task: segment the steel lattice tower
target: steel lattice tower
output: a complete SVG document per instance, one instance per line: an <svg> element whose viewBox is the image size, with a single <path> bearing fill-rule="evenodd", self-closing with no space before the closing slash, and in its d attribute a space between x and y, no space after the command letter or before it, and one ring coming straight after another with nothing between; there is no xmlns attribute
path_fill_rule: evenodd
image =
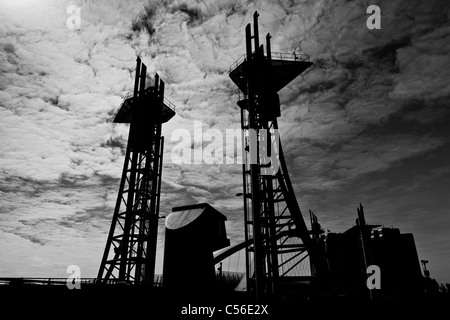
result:
<svg viewBox="0 0 450 320"><path fill-rule="evenodd" d="M156 73L154 86L145 87L146 73L146 68L138 56L137 60L134 93L126 96L114 120L115 123L130 123L129 135L121 181L110 230L98 275L100 281L115 279L136 284L153 283L155 268L160 197L163 150L164 141L161 132L162 124L171 119L175 114L174 106L168 101L164 99L164 83Z"/></svg>
<svg viewBox="0 0 450 320"><path fill-rule="evenodd" d="M250 23L246 27L246 54L231 67L230 77L239 88L245 97L237 103L241 109L241 122L243 133L243 169L245 232L247 290L255 294L258 299L279 294L278 290L289 271L308 256L312 265L311 272L314 276L320 270L324 271L324 265L315 243L312 239L304 221L291 184L280 142L276 143L278 126L277 119L280 115L280 106L278 91L312 65L307 55L283 54L271 53L269 33L266 38L266 54L263 45L259 46L258 25L258 12L254 13L254 31L252 36ZM274 151L277 155L278 167L266 161ZM285 265L291 262L295 257L298 261L286 270ZM289 260L281 258L288 252L291 256ZM295 238L302 241L295 242L289 241ZM274 169L272 173L270 167Z"/></svg>

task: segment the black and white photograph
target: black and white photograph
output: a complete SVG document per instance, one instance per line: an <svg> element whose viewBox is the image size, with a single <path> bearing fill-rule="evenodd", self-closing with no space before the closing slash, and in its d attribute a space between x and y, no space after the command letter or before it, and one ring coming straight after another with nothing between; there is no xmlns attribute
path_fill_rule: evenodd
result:
<svg viewBox="0 0 450 320"><path fill-rule="evenodd" d="M299 319L307 317L326 319L350 316L405 319L424 313L431 319L448 313L450 302L450 1L439 0L0 0L0 306L5 315L21 316L174 319Z"/></svg>

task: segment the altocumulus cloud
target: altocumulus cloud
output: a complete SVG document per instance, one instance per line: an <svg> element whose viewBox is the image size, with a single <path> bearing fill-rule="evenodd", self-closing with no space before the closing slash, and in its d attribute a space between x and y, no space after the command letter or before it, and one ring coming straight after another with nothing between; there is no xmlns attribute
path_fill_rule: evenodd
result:
<svg viewBox="0 0 450 320"><path fill-rule="evenodd" d="M166 96L177 105L177 116L165 125L166 144L162 202L162 215L178 205L207 201L229 216L232 242L240 239L241 199L234 197L241 187L240 165L177 165L170 162L171 149L177 143L169 140L172 130L183 127L193 133L195 120L202 120L204 130L212 128L222 131L239 126L238 91L228 77L229 66L245 52L243 30L256 9L260 14L260 31L272 33L272 51L289 52L302 50L310 56L315 65L281 91L282 116L279 120L282 140L301 208L315 210L324 225L338 232L352 224L357 203L363 201L371 218L401 227L415 234L419 252L448 266L449 247L443 244L444 229L434 225L419 227L431 210L433 220L450 227L442 206L433 206L434 200L449 201L440 193L448 176L448 108L450 89L449 4L445 1L376 1L382 11L382 30L369 30L365 27L367 2L363 1L88 1L81 1L81 29L77 31L66 29L68 1L44 1L39 5L6 1L1 2L0 79L1 159L1 249L7 258L0 268L3 275L53 275L63 272L68 264L81 264L86 276L96 274L114 205L127 137L127 126L110 123L124 94L132 88L136 55L140 55L151 74L158 72L167 84ZM449 281L442 268L431 269ZM421 185L427 185L433 193L422 192Z"/></svg>

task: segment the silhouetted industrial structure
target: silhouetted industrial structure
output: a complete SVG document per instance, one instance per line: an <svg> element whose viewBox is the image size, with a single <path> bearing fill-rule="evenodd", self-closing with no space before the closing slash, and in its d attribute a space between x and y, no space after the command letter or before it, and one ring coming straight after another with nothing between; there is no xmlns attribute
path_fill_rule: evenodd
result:
<svg viewBox="0 0 450 320"><path fill-rule="evenodd" d="M174 106L164 99L164 83L156 73L154 86L145 87L146 75L146 66L137 58L135 82L133 95L125 98L114 120L115 123L130 123L129 135L122 176L114 213L103 257L98 275L99 280L117 279L121 281L127 281L138 285L143 282L153 283L154 279L160 199L161 179L164 140L161 134L161 125L171 119L175 114Z"/></svg>
<svg viewBox="0 0 450 320"><path fill-rule="evenodd" d="M232 66L230 77L239 88L244 96L238 103L241 110L241 127L243 131L243 156L244 214L246 250L246 272L247 288L255 294L257 298L282 294L278 291L280 282L286 282L289 272L308 257L313 266L312 275L320 270L322 274L326 272L323 258L312 241L303 218L291 184L278 134L277 118L280 114L279 91L295 78L312 65L307 55L299 55L275 54L271 52L270 33L266 37L266 53L263 45L259 45L258 13L254 12L253 35L251 33L251 24L247 25L245 30L246 42L246 54ZM283 258L289 253L289 258ZM291 264L286 268L287 263Z"/></svg>
<svg viewBox="0 0 450 320"><path fill-rule="evenodd" d="M88 289L117 288L155 294L156 303L175 293L185 293L186 300L190 298L189 293L200 291L207 295L221 290L238 294L249 301L262 301L268 299L288 301L296 308L297 301L284 298L323 297L347 297L372 301L380 298L419 297L425 292L424 286L435 287L423 260L425 278L421 272L413 234L401 234L399 230L366 223L362 205L358 206L356 225L342 233L324 232L315 213L310 211L311 228L306 226L291 183L278 132L277 118L281 115L278 92L313 64L306 54L284 54L271 52L270 34L267 34L265 47L259 43L258 16L256 11L253 17L253 34L249 23L245 29L246 53L231 66L229 76L241 91L239 102L241 119L243 160L242 169L244 241L230 246L225 227L226 216L208 204L204 203L173 208L166 220L163 275L155 278L155 272L164 142L161 132L162 125L175 115L175 108L164 96L164 83L156 73L153 86L146 87L146 66L137 58L134 92L125 97L113 122L130 124L128 142L119 190L105 249L98 274L96 279L80 279L82 285ZM64 287L66 279L18 279L0 278L0 284L6 283L13 287L31 286ZM242 250L245 257L245 275L222 271L222 262ZM369 289L366 284L368 266L377 265L381 271L381 289ZM148 302L140 294L128 297L131 305L138 298L142 299L140 306ZM111 296L118 297L113 289ZM129 304L124 310L129 311Z"/></svg>
<svg viewBox="0 0 450 320"><path fill-rule="evenodd" d="M362 206L358 208L357 225L342 234L324 233L315 214L310 211L311 229L306 226L290 180L278 132L277 119L280 115L279 91L312 65L307 54L283 54L271 52L270 34L267 34L265 47L259 44L258 15L255 11L252 32L250 23L245 28L246 54L230 67L230 77L242 92L238 104L241 114L243 162L242 168L244 212L244 241L229 247L224 223L227 218L208 204L198 204L174 208L166 220L163 287L168 292L210 291L217 290L215 265L241 250L245 250L245 277L240 281L238 289L257 299L279 298L296 292L295 286L311 285L314 279L322 281L321 293L328 292L374 298L374 293L366 287L367 267L377 263L383 271L383 294L398 294L420 292L421 274L413 237L409 234L400 234L398 229L390 229L366 224ZM164 84L156 74L154 87L145 88L146 67L137 59L134 95L126 97L115 118L115 123L130 123L130 132L122 178L111 228L97 280L101 282L113 280L122 281L137 285L153 283L154 279L163 143L160 126L175 114L173 106L164 100ZM301 273L292 272L299 268L304 268ZM224 250L214 256L213 251Z"/></svg>
<svg viewBox="0 0 450 320"><path fill-rule="evenodd" d="M323 233L315 239L325 255L329 272L337 293L355 297L365 297L369 299L375 299L379 297L395 297L416 296L423 292L423 284L419 261L412 233L401 234L399 229L393 228L387 228L380 225L372 225L366 223L362 205L357 209L358 215L355 226L342 233ZM381 282L380 289L368 289L366 283L368 277L367 270L370 265L378 266L381 271Z"/></svg>
<svg viewBox="0 0 450 320"><path fill-rule="evenodd" d="M227 237L225 223L227 219L224 215L208 204L203 203L199 204L173 208L171 213L167 216L166 221L163 275L163 285L165 289L178 293L201 292L208 294L216 288L216 276L213 252L231 245Z"/></svg>

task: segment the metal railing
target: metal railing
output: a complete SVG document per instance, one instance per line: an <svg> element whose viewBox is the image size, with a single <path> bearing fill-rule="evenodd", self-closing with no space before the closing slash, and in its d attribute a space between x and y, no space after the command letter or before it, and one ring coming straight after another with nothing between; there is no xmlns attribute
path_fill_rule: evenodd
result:
<svg viewBox="0 0 450 320"><path fill-rule="evenodd" d="M0 278L0 285L66 285L68 278ZM98 279L94 278L80 278L75 280L78 281L82 284L94 284L99 283ZM110 282L112 283L115 281L113 280Z"/></svg>
<svg viewBox="0 0 450 320"><path fill-rule="evenodd" d="M271 52L271 59L281 60L286 61L306 61L306 62L310 61L310 56L304 53L297 53L295 52L291 53ZM244 54L238 58L230 67L230 72L236 68L239 65L246 59L246 54Z"/></svg>
<svg viewBox="0 0 450 320"><path fill-rule="evenodd" d="M244 273L232 272L227 272L225 271L221 273L216 271L216 279L233 282L239 282L245 275Z"/></svg>
<svg viewBox="0 0 450 320"><path fill-rule="evenodd" d="M304 53L295 53L297 52L290 53L272 52L271 54L271 58L274 59L284 60L291 61L310 61L310 56Z"/></svg>
<svg viewBox="0 0 450 320"><path fill-rule="evenodd" d="M124 97L122 100L122 102L119 108L120 109L127 100L133 98L134 96L134 92L128 92ZM164 97L164 99L163 103L169 108L175 112L175 105L170 101L168 99ZM145 93L147 93L151 90L148 90L153 87L150 87L145 90Z"/></svg>
<svg viewBox="0 0 450 320"><path fill-rule="evenodd" d="M169 108L175 112L175 105L170 101L166 98L164 98L164 104Z"/></svg>
<svg viewBox="0 0 450 320"><path fill-rule="evenodd" d="M233 70L239 65L246 59L246 54L244 54L238 58L230 67L230 73Z"/></svg>
<svg viewBox="0 0 450 320"><path fill-rule="evenodd" d="M67 284L68 278L22 278L4 277L0 279L0 286L5 285L14 285L18 286L22 285L41 286L49 285L56 286L64 286ZM87 285L133 285L133 281L125 281L117 279L110 279L84 278L74 278L68 281L74 280L82 285L80 286ZM153 283L154 286L158 287L162 286L162 275L155 275Z"/></svg>

